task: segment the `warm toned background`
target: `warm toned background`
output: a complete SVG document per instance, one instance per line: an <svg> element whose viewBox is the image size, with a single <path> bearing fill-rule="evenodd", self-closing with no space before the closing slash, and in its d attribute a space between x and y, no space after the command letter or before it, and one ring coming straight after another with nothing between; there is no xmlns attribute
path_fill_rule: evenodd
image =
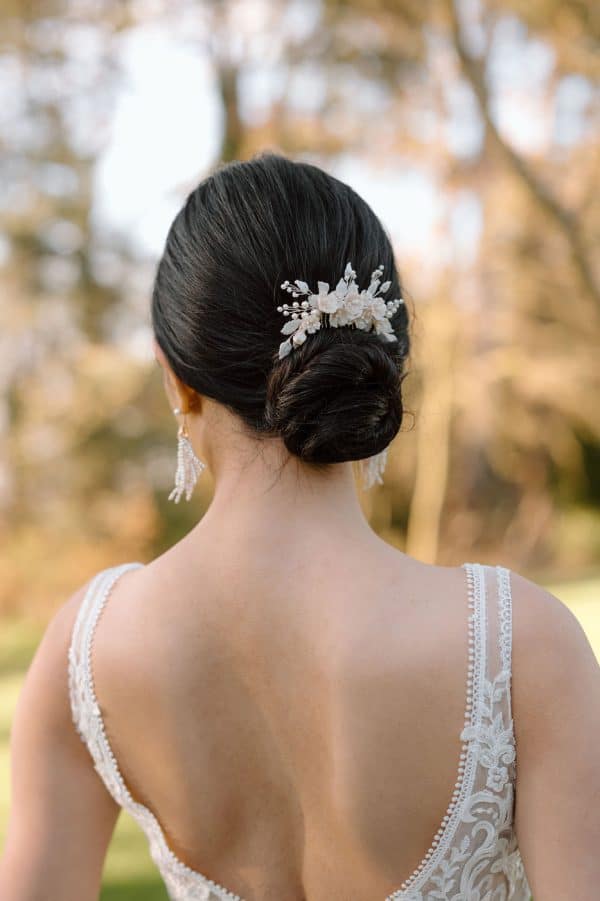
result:
<svg viewBox="0 0 600 901"><path fill-rule="evenodd" d="M268 147L320 164L350 183L374 206L393 238L414 321L405 423L392 448L384 485L363 499L374 528L386 539L417 558L449 565L469 560L505 564L548 587L576 611L600 659L600 277L592 251L600 226L598 100L600 15L592 0L439 0L305 0L49 2L0 2L0 385L0 835L6 825L8 742L12 711L26 668L50 614L97 569L124 561L150 559L182 536L210 502L210 477L204 474L191 504L168 504L174 474L176 430L152 355L148 307L153 270L170 222L188 190L221 160L243 158ZM102 899L164 899L138 833L122 816L110 853Z"/></svg>

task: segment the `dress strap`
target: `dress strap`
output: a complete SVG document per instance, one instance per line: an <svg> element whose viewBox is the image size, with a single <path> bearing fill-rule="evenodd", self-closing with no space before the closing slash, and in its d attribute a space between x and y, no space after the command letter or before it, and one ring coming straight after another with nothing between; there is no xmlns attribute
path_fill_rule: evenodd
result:
<svg viewBox="0 0 600 901"><path fill-rule="evenodd" d="M150 808L134 799L127 786L108 738L94 686L92 660L94 634L100 616L119 577L127 570L145 566L141 563L133 562L105 569L96 575L90 583L75 621L69 653L69 681L73 720L80 736L90 752L96 770L116 803L130 814L146 834L149 844L150 855L163 876L170 898L205 901L242 901L241 897L189 867L175 855L169 846L158 818Z"/></svg>
<svg viewBox="0 0 600 901"><path fill-rule="evenodd" d="M459 846L464 837L464 820L472 797L477 788L478 744L472 739L481 733L486 707L487 640L487 591L486 568L478 562L466 562L461 565L466 578L467 612L467 642L466 681L464 726L459 734L460 748L457 765L457 779L444 816L428 850L416 868L397 890L387 897L384 901L414 901L435 896L443 882L443 877L435 874L439 867L444 867L444 860L458 840ZM424 886L430 886L431 892L422 893Z"/></svg>
<svg viewBox="0 0 600 901"><path fill-rule="evenodd" d="M121 574L130 569L142 567L143 563L131 562L104 569L95 575L89 583L75 620L68 652L68 676L70 703L73 722L80 737L90 752L96 769L107 785L110 792L118 803L123 804L123 787L112 765L112 755L107 747L100 708L95 694L92 665L93 638L98 620L108 598L112 587Z"/></svg>
<svg viewBox="0 0 600 901"><path fill-rule="evenodd" d="M466 730L468 737L480 745L479 764L490 769L486 774L487 788L498 784L501 788L506 781L514 781L514 773L510 768L515 759L511 696L511 665L512 619L510 571L503 566L482 565L488 600L487 611L487 622L485 628L487 650L484 680L478 702L481 707L480 724Z"/></svg>
<svg viewBox="0 0 600 901"><path fill-rule="evenodd" d="M496 568L498 604L498 643L501 668L503 672L507 673L508 690L506 699L509 719L512 715L511 692L510 688L512 677L512 602L510 570L503 566L497 564Z"/></svg>

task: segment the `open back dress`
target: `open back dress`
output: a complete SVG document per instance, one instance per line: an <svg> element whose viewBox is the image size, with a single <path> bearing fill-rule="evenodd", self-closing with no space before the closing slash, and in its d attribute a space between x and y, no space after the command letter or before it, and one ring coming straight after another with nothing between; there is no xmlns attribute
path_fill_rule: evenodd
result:
<svg viewBox="0 0 600 901"><path fill-rule="evenodd" d="M530 892L514 831L514 810L516 779L516 752L511 706L512 609L510 571L503 567L465 562L465 626L469 633L464 726L460 732L456 782L446 810L426 854L397 890L384 899L374 897L372 901L530 901ZM74 725L90 753L95 767L113 799L134 818L147 836L151 856L163 878L170 901L240 901L244 899L184 864L168 846L158 819L148 808L133 799L125 783L108 740L94 687L92 661L95 628L120 574L144 564L135 561L104 569L91 580L73 626L68 661L70 699Z"/></svg>

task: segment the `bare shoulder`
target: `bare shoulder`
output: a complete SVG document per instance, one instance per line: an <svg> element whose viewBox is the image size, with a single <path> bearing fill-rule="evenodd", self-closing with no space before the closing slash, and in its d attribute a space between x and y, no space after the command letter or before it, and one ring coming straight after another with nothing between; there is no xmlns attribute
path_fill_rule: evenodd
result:
<svg viewBox="0 0 600 901"><path fill-rule="evenodd" d="M600 860L597 853L600 841L600 768L597 749L600 743L600 667L582 626L567 605L550 592L524 576L511 572L513 619L512 711L516 750L517 784L514 820L521 855L534 898L596 898L600 875Z"/></svg>
<svg viewBox="0 0 600 901"><path fill-rule="evenodd" d="M78 744L71 729L71 716L68 696L67 675L67 656L75 621L92 578L74 591L55 611L48 622L28 668L19 697L15 714L15 727L22 724L24 729L34 724L48 736L54 735L58 744L63 745L71 742L75 748Z"/></svg>
<svg viewBox="0 0 600 901"><path fill-rule="evenodd" d="M32 682L35 677L38 687L38 698L43 702L49 700L56 706L60 701L63 714L67 713L65 707L67 671L66 662L75 624L86 595L100 573L96 573L89 578L58 606L48 622L41 640L37 647L26 681Z"/></svg>
<svg viewBox="0 0 600 901"><path fill-rule="evenodd" d="M77 589L55 610L46 627L41 641L36 650L32 664L38 671L43 670L45 676L48 693L52 694L52 683L64 682L66 657L76 619L87 591L92 581L93 576Z"/></svg>
<svg viewBox="0 0 600 901"><path fill-rule="evenodd" d="M513 617L513 645L515 653L520 657L530 657L529 670L534 660L544 675L549 677L558 670L564 672L565 667L578 661L597 662L591 645L577 617L565 603L545 588L511 569L510 573Z"/></svg>
<svg viewBox="0 0 600 901"><path fill-rule="evenodd" d="M63 641L70 632L77 616L80 607L87 590L92 581L93 576L59 603L51 613L45 624L42 640L45 644Z"/></svg>
<svg viewBox="0 0 600 901"><path fill-rule="evenodd" d="M577 710L590 712L590 706L600 711L600 667L589 641L578 619L565 603L542 586L511 570L513 637L513 691L516 739L535 746L560 727L560 719L569 707L570 715Z"/></svg>
<svg viewBox="0 0 600 901"><path fill-rule="evenodd" d="M542 633L551 641L566 633L566 637L576 641L581 639L583 632L581 625L575 615L563 601L542 586L513 570L510 570L511 590L513 601L514 618L519 624L521 630L529 630Z"/></svg>

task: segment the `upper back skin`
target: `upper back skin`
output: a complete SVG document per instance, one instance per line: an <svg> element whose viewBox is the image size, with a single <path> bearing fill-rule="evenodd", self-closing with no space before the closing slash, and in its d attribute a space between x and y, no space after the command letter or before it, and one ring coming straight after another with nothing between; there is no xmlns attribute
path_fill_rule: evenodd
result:
<svg viewBox="0 0 600 901"><path fill-rule="evenodd" d="M446 809L456 781L467 676L467 587L464 569L422 564L375 538L368 548L341 547L330 541L304 561L278 547L267 554L241 553L205 536L203 546L185 539L142 569L126 572L114 587L95 634L93 665L97 695L105 715L105 727L124 779L133 796L157 815L171 849L188 865L251 901L385 897L401 884L423 857Z"/></svg>

